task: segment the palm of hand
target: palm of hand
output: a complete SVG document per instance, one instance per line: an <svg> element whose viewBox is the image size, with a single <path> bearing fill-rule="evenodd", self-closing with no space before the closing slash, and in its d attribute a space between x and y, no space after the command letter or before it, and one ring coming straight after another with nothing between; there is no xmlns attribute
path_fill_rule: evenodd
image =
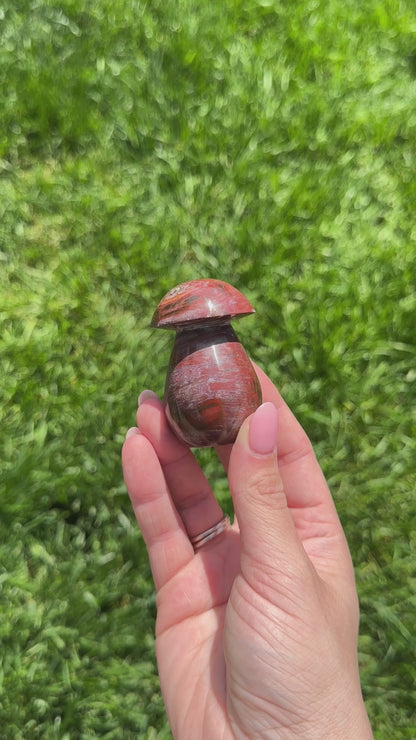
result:
<svg viewBox="0 0 416 740"><path fill-rule="evenodd" d="M326 649L329 634L320 628L325 610L331 611L331 593L335 592L342 627L339 639L350 644L355 638L358 620L352 571L348 550L329 493L305 435L266 376L258 370L265 400L272 400L280 409L284 435L279 447L281 469L287 501L292 508L290 525L296 527L295 550L286 552L279 542L279 532L273 531L273 517L260 523L267 540L273 540L275 573L256 551L256 511L244 539L243 553L237 524L194 555L189 539L221 519L221 511L195 458L169 431L160 402L151 396L138 409L138 426L141 433L126 442L122 455L125 479L148 550L157 591L156 647L162 691L175 738L193 738L267 737L277 730L298 722L300 727L308 718L307 697L304 717L296 702L303 679L299 673L305 665L305 650L312 653ZM244 460L235 445L230 461L230 448L217 451L229 475L231 489L244 487ZM329 666L328 682L340 666ZM258 717L268 717L264 726L258 726ZM282 660L271 660L271 656L282 655ZM266 518L269 497L264 500ZM330 633L330 641L339 637ZM343 611L351 617L342 619Z"/></svg>
<svg viewBox="0 0 416 740"><path fill-rule="evenodd" d="M291 695L297 696L299 691L299 676L305 665L305 654L312 647L311 663L323 635L310 634L307 619L302 623L302 596L299 601L295 618L288 612L285 602L293 599L293 594L274 594L281 603L272 605L261 581L253 588L241 574L239 535L236 527L221 537L221 541L205 552L199 553L161 588L158 594L158 613L156 631L156 647L161 684L170 722L177 738L235 738L236 725L245 732L247 737L263 737L257 720L273 701L282 723L300 722L298 708L292 705ZM291 665L274 665L269 662L275 650L291 654ZM310 720L310 706L304 691L305 722ZM280 632L281 645L276 644L278 620L283 620ZM328 667L328 684L339 666ZM288 645L288 635L295 630L294 645ZM318 606L315 624L319 623L321 602ZM351 624L351 637L355 635L356 624ZM256 665L259 655L265 656L260 665ZM278 719L271 718L271 732ZM238 714L238 722L232 722L232 714ZM323 697L328 686L322 686ZM229 663L227 676L225 657ZM271 647L272 634L275 642ZM294 665L297 659L298 670Z"/></svg>
<svg viewBox="0 0 416 740"><path fill-rule="evenodd" d="M227 714L225 665L223 643L226 614L229 595L238 570L238 536L230 531L221 536L222 541L208 551L197 555L160 590L158 597L158 613L156 629L156 648L161 682L166 706L171 708L168 718L178 738L233 738ZM175 701L175 695L182 697L180 702Z"/></svg>

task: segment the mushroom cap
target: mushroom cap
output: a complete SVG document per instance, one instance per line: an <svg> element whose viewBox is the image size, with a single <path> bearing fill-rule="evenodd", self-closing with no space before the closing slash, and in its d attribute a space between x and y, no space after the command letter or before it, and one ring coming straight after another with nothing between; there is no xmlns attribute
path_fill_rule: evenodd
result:
<svg viewBox="0 0 416 740"><path fill-rule="evenodd" d="M154 314L151 323L151 327L164 328L173 328L182 327L191 323L205 323L210 321L227 320L254 313L254 309L248 299L239 291L228 283L214 279L198 279L182 283L172 289L163 297Z"/></svg>

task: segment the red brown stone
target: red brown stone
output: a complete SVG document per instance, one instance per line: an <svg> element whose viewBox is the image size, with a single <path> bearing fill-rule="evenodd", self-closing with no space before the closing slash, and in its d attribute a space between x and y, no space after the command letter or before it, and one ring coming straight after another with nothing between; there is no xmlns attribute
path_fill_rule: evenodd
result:
<svg viewBox="0 0 416 740"><path fill-rule="evenodd" d="M256 410L261 401L261 389L254 369L244 349L230 324L229 320L255 312L250 303L235 287L221 281L209 279L191 281L180 285L173 289L162 299L152 319L152 326L176 329L176 336L169 364L165 387L166 414L172 428L178 437L192 448L227 444L233 442L244 419Z"/></svg>

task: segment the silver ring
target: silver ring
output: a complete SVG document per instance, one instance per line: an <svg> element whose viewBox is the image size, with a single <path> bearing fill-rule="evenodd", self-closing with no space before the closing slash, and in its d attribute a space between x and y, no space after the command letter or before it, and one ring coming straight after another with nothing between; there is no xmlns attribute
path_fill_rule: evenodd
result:
<svg viewBox="0 0 416 740"><path fill-rule="evenodd" d="M209 528L203 532L190 538L191 543L196 551L226 530L230 525L230 520L228 515L224 515L222 519L216 524Z"/></svg>

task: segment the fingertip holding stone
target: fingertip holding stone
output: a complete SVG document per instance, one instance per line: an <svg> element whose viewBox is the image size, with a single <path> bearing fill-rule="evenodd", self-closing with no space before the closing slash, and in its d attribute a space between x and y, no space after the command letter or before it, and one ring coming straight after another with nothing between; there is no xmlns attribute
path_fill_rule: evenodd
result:
<svg viewBox="0 0 416 740"><path fill-rule="evenodd" d="M144 401L149 400L159 400L159 398L157 394L151 390L145 389L139 394L138 399L138 406L140 406Z"/></svg>
<svg viewBox="0 0 416 740"><path fill-rule="evenodd" d="M125 438L126 440L133 436L138 435L140 434L139 429L136 427L132 427L127 430Z"/></svg>
<svg viewBox="0 0 416 740"><path fill-rule="evenodd" d="M250 419L249 440L250 449L256 454L261 455L270 455L276 448L278 421L277 409L272 402L266 402L259 406Z"/></svg>

